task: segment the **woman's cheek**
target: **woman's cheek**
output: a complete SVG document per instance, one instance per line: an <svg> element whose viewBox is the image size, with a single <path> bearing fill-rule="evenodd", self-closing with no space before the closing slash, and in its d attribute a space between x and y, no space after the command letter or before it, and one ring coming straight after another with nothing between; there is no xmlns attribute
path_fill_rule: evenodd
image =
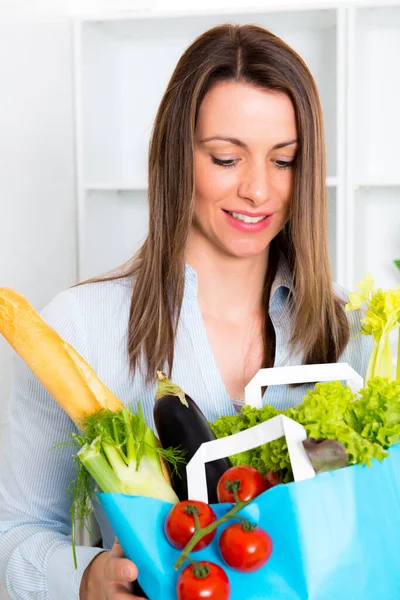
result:
<svg viewBox="0 0 400 600"><path fill-rule="evenodd" d="M201 159L196 163L195 178L196 200L204 204L211 205L226 198L231 199L236 187L237 174L233 173L233 169L220 167L214 165L208 160Z"/></svg>

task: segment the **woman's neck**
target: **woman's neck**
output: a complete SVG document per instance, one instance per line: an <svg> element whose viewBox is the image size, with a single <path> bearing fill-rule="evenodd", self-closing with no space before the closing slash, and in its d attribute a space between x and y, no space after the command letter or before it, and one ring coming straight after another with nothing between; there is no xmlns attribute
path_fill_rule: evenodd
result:
<svg viewBox="0 0 400 600"><path fill-rule="evenodd" d="M184 258L195 270L198 276L198 298L203 315L235 322L241 319L245 319L255 315L260 312L262 300L262 294L268 259L268 247L264 253L254 257L246 258L239 258L225 254L211 247L209 243L203 243L198 239L190 239Z"/></svg>

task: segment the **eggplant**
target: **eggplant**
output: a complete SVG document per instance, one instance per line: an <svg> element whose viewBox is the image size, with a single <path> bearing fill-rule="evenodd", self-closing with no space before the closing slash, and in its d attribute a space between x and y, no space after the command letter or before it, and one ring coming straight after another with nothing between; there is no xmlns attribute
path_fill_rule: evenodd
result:
<svg viewBox="0 0 400 600"><path fill-rule="evenodd" d="M158 385L153 412L155 424L162 448L179 447L185 451L184 461L179 463L171 473L171 484L180 501L188 499L186 468L187 464L196 452L202 443L215 440L216 437L203 413L195 402L178 386L170 382L162 371L157 372ZM206 473L209 504L218 502L217 493L217 485L221 475L233 465L229 458L225 458L206 463Z"/></svg>

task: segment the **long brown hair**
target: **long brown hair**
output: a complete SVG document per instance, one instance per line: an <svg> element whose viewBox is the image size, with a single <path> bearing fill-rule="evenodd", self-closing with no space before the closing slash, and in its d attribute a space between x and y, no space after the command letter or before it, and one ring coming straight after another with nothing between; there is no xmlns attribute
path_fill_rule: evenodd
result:
<svg viewBox="0 0 400 600"><path fill-rule="evenodd" d="M129 319L128 348L131 371L135 371L145 361L147 381L151 381L157 369L168 367L172 371L176 328L179 318L184 289L185 248L192 221L195 190L194 173L194 135L199 107L206 93L218 82L229 81L250 84L266 90L277 90L289 95L295 110L299 142L289 220L285 228L271 244L269 262L264 289L264 329L265 367L274 366L274 331L268 316L268 303L271 284L276 271L278 252L284 252L293 275L294 287L292 311L291 348L303 350L305 363L336 362L348 342L349 328L342 301L334 295L327 246L326 169L322 110L315 82L304 61L282 40L264 28L254 25L221 24L206 31L189 46L178 62L159 106L150 139L148 173L149 230L146 240L135 256L124 265L96 280L106 280L133 276L133 289Z"/></svg>

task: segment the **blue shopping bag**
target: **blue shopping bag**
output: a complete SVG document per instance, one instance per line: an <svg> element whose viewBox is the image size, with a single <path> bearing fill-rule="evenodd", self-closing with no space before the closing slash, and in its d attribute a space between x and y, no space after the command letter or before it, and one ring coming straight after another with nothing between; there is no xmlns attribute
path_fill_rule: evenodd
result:
<svg viewBox="0 0 400 600"><path fill-rule="evenodd" d="M387 458L380 462L374 459L370 467L354 466L315 475L302 444L305 434L304 427L282 415L231 436L203 444L187 466L189 498L207 501L207 488L205 484L205 462L224 456L249 449L285 434L291 460L295 482L279 485L263 493L240 513L267 531L273 540L273 551L270 559L261 569L252 573L239 573L225 565L218 551L218 539L224 526L219 527L217 534L210 546L191 555L197 560L208 560L223 566L231 583L231 600L259 600L263 599L290 600L400 600L400 545L398 541L400 530L400 444L392 447ZM164 522L172 505L156 499L101 492L98 497L126 555L138 565L140 585L151 600L176 600L176 583L178 575L173 566L180 553L169 544L164 534ZM286 379L310 381L310 369L299 376L298 367L287 367L292 372L257 373L257 385L271 384L271 377L278 383L287 383ZM327 380L327 373L337 373L330 378L352 379L354 389L361 384L356 373L342 368L329 370L329 364L316 371L319 380ZM246 401L257 402L260 396L251 392L258 386L249 384L250 392L246 387ZM230 504L211 505L218 518L229 509Z"/></svg>

